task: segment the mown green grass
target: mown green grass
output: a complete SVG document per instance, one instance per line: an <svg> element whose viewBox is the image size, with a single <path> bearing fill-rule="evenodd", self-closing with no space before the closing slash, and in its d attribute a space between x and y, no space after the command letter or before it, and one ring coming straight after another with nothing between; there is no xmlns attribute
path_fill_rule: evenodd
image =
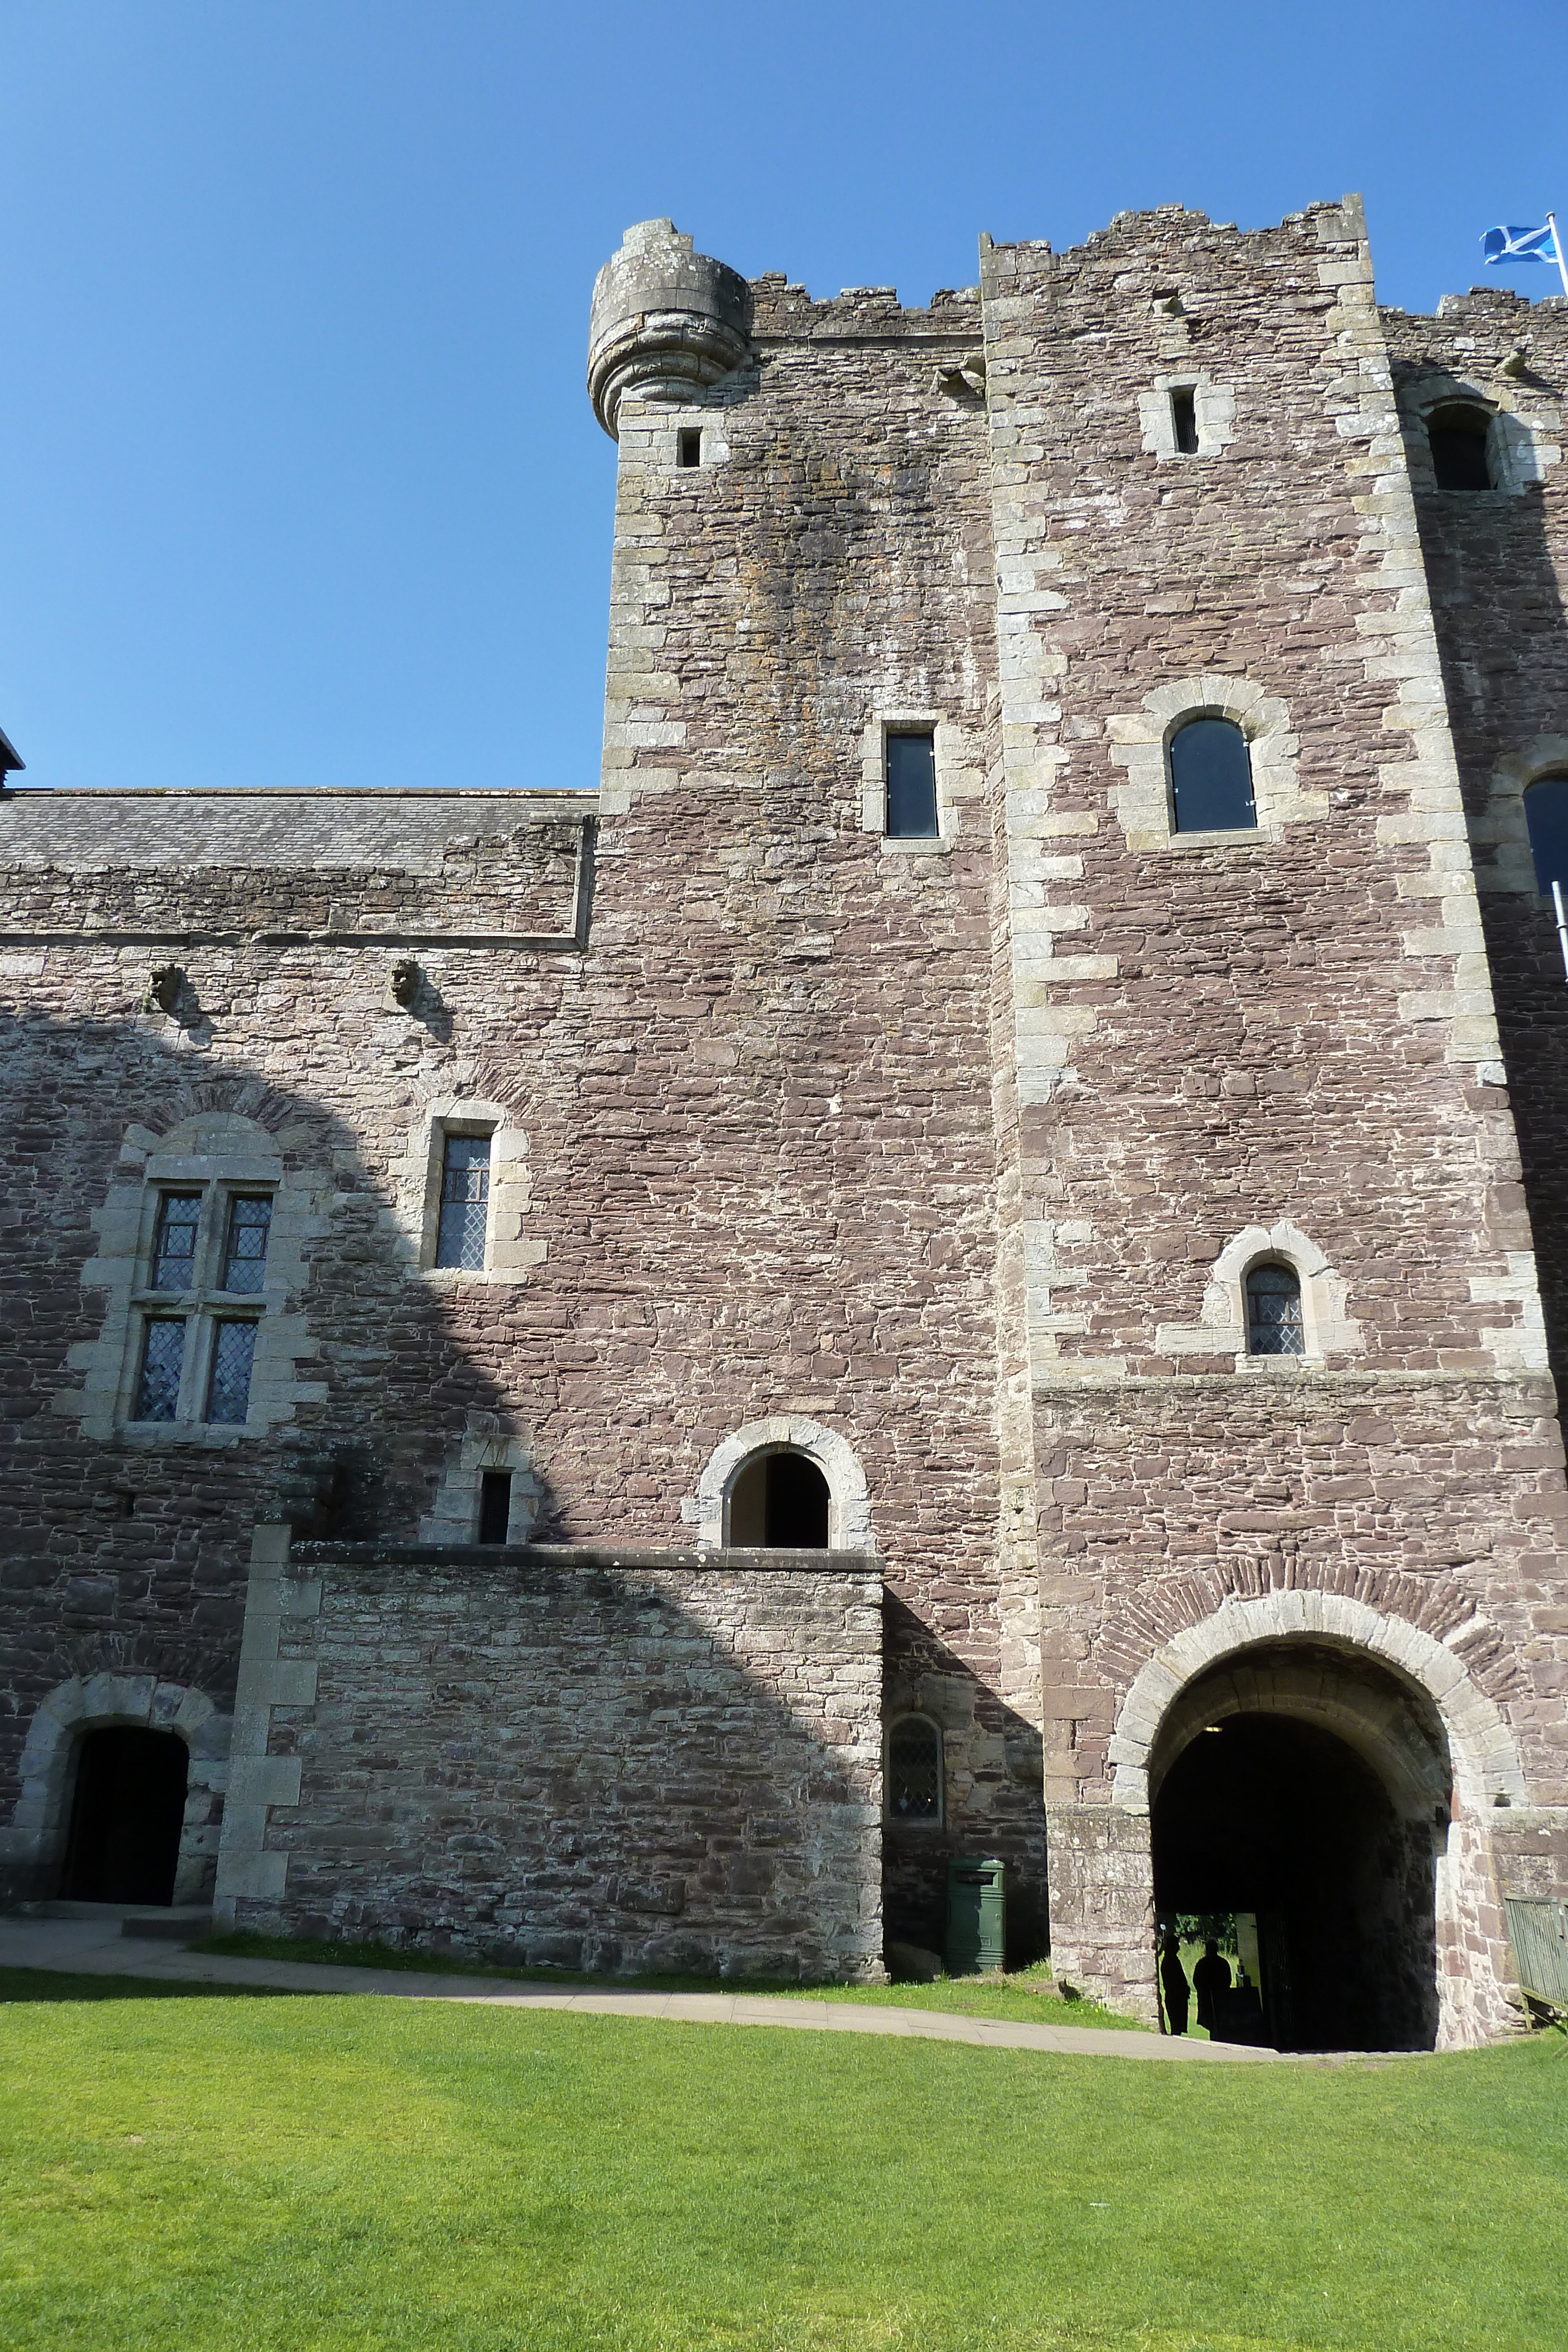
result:
<svg viewBox="0 0 1568 2352"><path fill-rule="evenodd" d="M1560 2038L1470 2056L1295 2068L1058 2058L923 2042L640 2021L340 1996L210 1997L180 1988L15 1975L2 1985L0 2344L51 2352L1256 2352L1259 2347L1560 2352L1568 2332L1562 2246L1568 2174L1568 2067Z"/></svg>
<svg viewBox="0 0 1568 2352"><path fill-rule="evenodd" d="M462 1975L508 1981L604 1989L743 1993L907 2007L1035 2023L1062 2023L1145 2032L1142 2023L1077 1997L1064 2000L1056 1992L1048 1967L1041 1966L1008 1975L938 1979L933 1984L860 1985L810 1985L758 1978L723 1979L674 1974L609 1978L586 1976L559 1969L488 1966L479 1959L401 1948L379 1943L277 1937L245 1931L213 1936L193 1946L194 1950L224 1956Z"/></svg>

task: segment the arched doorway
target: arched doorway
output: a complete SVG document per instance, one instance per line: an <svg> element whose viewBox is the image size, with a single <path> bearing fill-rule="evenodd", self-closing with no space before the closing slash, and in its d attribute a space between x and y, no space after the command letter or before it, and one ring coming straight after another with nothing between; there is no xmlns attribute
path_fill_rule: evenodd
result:
<svg viewBox="0 0 1568 2352"><path fill-rule="evenodd" d="M168 1906L172 1901L187 1789L189 1749L178 1735L139 1727L115 1726L89 1731L80 1741L61 1894L80 1900Z"/></svg>
<svg viewBox="0 0 1568 2352"><path fill-rule="evenodd" d="M746 1464L736 1478L729 1494L727 1541L734 1546L825 1550L830 1544L831 1495L827 1480L818 1465L802 1452L780 1447L758 1454Z"/></svg>
<svg viewBox="0 0 1568 2352"><path fill-rule="evenodd" d="M1430 1699L1376 1660L1335 1644L1289 1642L1239 1652L1186 1686L1163 1723L1150 1759L1150 1783L1155 1904L1158 1916L1225 1914L1255 1920L1268 2038L1279 2046L1303 2049L1432 2047L1438 2032L1437 1870L1448 1839L1452 1798L1446 1741Z"/></svg>

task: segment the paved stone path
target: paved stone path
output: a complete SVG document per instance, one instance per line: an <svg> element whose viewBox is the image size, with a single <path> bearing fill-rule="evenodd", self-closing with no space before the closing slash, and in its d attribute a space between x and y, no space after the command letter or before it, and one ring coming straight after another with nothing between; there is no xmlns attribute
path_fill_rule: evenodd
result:
<svg viewBox="0 0 1568 2352"><path fill-rule="evenodd" d="M504 1984L480 1978L223 1956L192 1951L175 1943L121 1935L122 1911L105 1905L85 1917L0 1916L0 1966L329 1994L360 1994L675 2021L753 2025L956 2042L985 2047L1175 2063L1335 2063L1245 2046L1068 2024L1018 2022L915 2009L807 1998Z"/></svg>

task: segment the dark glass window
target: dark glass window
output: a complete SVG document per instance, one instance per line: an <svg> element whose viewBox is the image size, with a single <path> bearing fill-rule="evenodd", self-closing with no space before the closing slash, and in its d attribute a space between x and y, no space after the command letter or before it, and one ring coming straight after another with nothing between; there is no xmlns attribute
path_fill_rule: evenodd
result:
<svg viewBox="0 0 1568 2352"><path fill-rule="evenodd" d="M184 1318L159 1318L150 1319L145 1326L133 1418L144 1422L170 1422L175 1418L183 1356L186 1327Z"/></svg>
<svg viewBox="0 0 1568 2352"><path fill-rule="evenodd" d="M1250 1354L1300 1356L1305 1351L1300 1282L1293 1269L1279 1264L1267 1264L1254 1267L1247 1276L1248 1349Z"/></svg>
<svg viewBox="0 0 1568 2352"><path fill-rule="evenodd" d="M1255 828L1257 823L1249 749L1241 729L1231 721L1218 717L1198 717L1183 724L1171 740L1168 751L1175 831L1188 832Z"/></svg>
<svg viewBox="0 0 1568 2352"><path fill-rule="evenodd" d="M1433 411L1427 421L1427 434L1437 488L1445 490L1484 491L1493 487L1488 459L1489 412L1469 404L1453 404Z"/></svg>
<svg viewBox="0 0 1568 2352"><path fill-rule="evenodd" d="M256 1322L248 1320L220 1320L215 1325L205 1420L210 1423L243 1424L247 1415L256 1332Z"/></svg>
<svg viewBox="0 0 1568 2352"><path fill-rule="evenodd" d="M1197 454L1198 437L1196 415L1196 394L1193 388L1179 388L1172 391L1170 397L1176 447L1180 454Z"/></svg>
<svg viewBox="0 0 1568 2352"><path fill-rule="evenodd" d="M810 1549L827 1549L830 1539L831 1497L827 1481L820 1468L806 1455L788 1450L756 1456L744 1467L731 1490L728 1541L734 1546Z"/></svg>
<svg viewBox="0 0 1568 2352"><path fill-rule="evenodd" d="M195 1250L202 1202L201 1193L168 1193L161 1197L154 1243L152 1286L158 1291L185 1293L195 1288Z"/></svg>
<svg viewBox="0 0 1568 2352"><path fill-rule="evenodd" d="M912 1717L897 1721L889 1728L885 1805L889 1818L901 1821L939 1822L942 1817L942 1742L938 1727L925 1718Z"/></svg>
<svg viewBox="0 0 1568 2352"><path fill-rule="evenodd" d="M490 1148L489 1136L448 1136L444 1150L435 1265L480 1271L485 1265Z"/></svg>
<svg viewBox="0 0 1568 2352"><path fill-rule="evenodd" d="M256 1293L262 1288L273 1201L267 1196L239 1196L230 1202L222 1288L229 1292Z"/></svg>
<svg viewBox="0 0 1568 2352"><path fill-rule="evenodd" d="M683 468L698 467L701 462L701 428L682 428L678 434L678 464Z"/></svg>
<svg viewBox="0 0 1568 2352"><path fill-rule="evenodd" d="M1549 777L1531 785L1524 794L1524 806L1538 886L1543 895L1550 896L1553 880L1561 884L1568 898L1568 777Z"/></svg>
<svg viewBox="0 0 1568 2352"><path fill-rule="evenodd" d="M506 1544L508 1535L512 1481L510 1472L486 1471L481 1475L477 1541L482 1544Z"/></svg>
<svg viewBox="0 0 1568 2352"><path fill-rule="evenodd" d="M933 733L889 733L886 741L887 834L898 837L935 837L938 831Z"/></svg>

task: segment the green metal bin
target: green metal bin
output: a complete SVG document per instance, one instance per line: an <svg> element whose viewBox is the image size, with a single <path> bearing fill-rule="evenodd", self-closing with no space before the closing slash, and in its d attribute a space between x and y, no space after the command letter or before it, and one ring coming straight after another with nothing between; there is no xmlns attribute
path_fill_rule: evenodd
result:
<svg viewBox="0 0 1568 2352"><path fill-rule="evenodd" d="M948 1862L946 1947L946 1966L950 1976L1001 1970L1004 1964L1005 1933L1005 1873L1003 1862L995 1858L956 1857Z"/></svg>

